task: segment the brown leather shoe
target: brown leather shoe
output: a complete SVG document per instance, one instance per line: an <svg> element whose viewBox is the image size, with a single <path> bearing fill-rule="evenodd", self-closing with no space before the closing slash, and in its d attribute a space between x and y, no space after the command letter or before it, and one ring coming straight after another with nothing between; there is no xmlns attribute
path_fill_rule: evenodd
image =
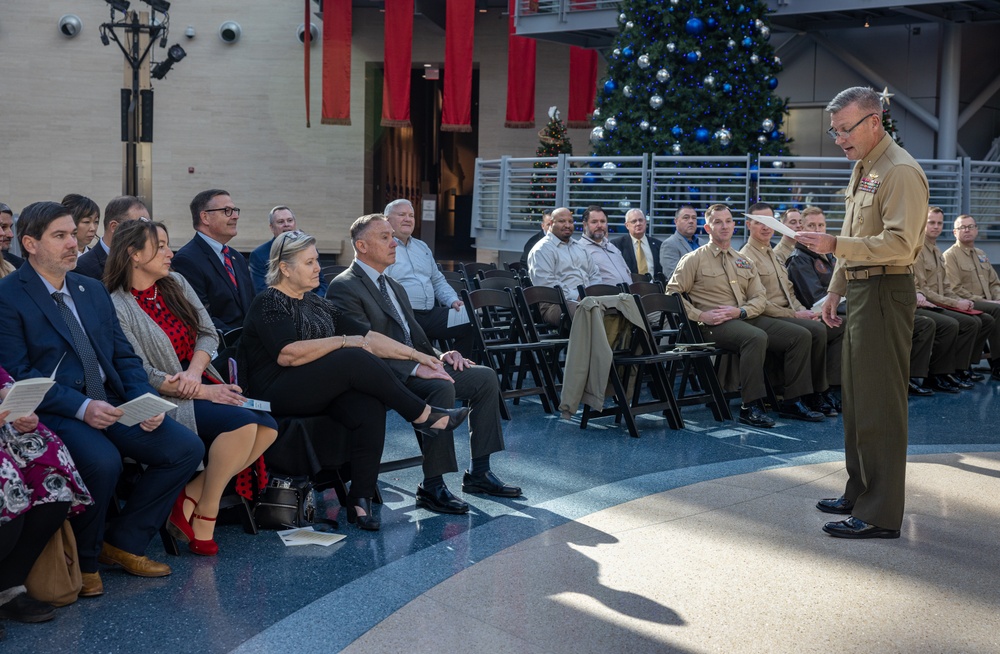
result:
<svg viewBox="0 0 1000 654"><path fill-rule="evenodd" d="M98 597L104 594L103 584L99 572L82 572L82 586L79 597Z"/></svg>
<svg viewBox="0 0 1000 654"><path fill-rule="evenodd" d="M110 545L104 542L98 558L99 562L106 565L118 565L130 574L143 577L163 577L171 574L171 568L166 564L154 561L143 555L135 555Z"/></svg>

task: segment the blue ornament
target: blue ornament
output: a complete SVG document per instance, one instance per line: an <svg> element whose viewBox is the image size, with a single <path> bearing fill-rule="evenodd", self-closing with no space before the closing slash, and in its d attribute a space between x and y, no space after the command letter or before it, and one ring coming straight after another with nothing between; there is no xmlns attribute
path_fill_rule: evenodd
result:
<svg viewBox="0 0 1000 654"><path fill-rule="evenodd" d="M775 90L778 86L778 82L777 78L773 77L767 79L767 85L770 90Z"/></svg>
<svg viewBox="0 0 1000 654"><path fill-rule="evenodd" d="M604 83L604 91L609 94L614 92L616 90L617 86L614 80L610 79Z"/></svg>
<svg viewBox="0 0 1000 654"><path fill-rule="evenodd" d="M679 125L675 125L671 130L671 134L676 138L680 138L684 134L683 130Z"/></svg>
<svg viewBox="0 0 1000 654"><path fill-rule="evenodd" d="M597 177L594 173L588 172L583 176L583 183L588 184L592 184L597 181Z"/></svg>
<svg viewBox="0 0 1000 654"><path fill-rule="evenodd" d="M758 177L758 173L759 169L757 164L751 164L750 169L750 175L752 180L756 180Z"/></svg>
<svg viewBox="0 0 1000 654"><path fill-rule="evenodd" d="M710 17L706 19L706 25L709 30L713 31L719 27L719 21L714 17Z"/></svg>
<svg viewBox="0 0 1000 654"><path fill-rule="evenodd" d="M728 94L731 93L733 89L731 84L727 83L725 83L722 88L724 92Z"/></svg>
<svg viewBox="0 0 1000 654"><path fill-rule="evenodd" d="M695 139L700 143L707 143L710 138L710 134L709 130L703 127L699 127L695 133Z"/></svg>
<svg viewBox="0 0 1000 654"><path fill-rule="evenodd" d="M694 63L694 62L698 61L698 56L696 52L688 52L685 56L686 60L690 63Z"/></svg>
<svg viewBox="0 0 1000 654"><path fill-rule="evenodd" d="M742 41L743 46L748 48L753 46L753 42L752 38L748 36L749 37L745 37Z"/></svg>
<svg viewBox="0 0 1000 654"><path fill-rule="evenodd" d="M632 50L631 46L627 46L622 49L622 54L626 57L632 57L633 53L633 48Z"/></svg>
<svg viewBox="0 0 1000 654"><path fill-rule="evenodd" d="M702 20L696 17L692 17L685 23L685 29L687 33L695 36L700 35L704 32L705 24Z"/></svg>
<svg viewBox="0 0 1000 654"><path fill-rule="evenodd" d="M736 13L742 13L746 11L746 10L745 6L741 4L737 9Z"/></svg>
<svg viewBox="0 0 1000 654"><path fill-rule="evenodd" d="M779 131L775 130L770 133L770 138L773 140L779 140L780 136L780 135Z"/></svg>

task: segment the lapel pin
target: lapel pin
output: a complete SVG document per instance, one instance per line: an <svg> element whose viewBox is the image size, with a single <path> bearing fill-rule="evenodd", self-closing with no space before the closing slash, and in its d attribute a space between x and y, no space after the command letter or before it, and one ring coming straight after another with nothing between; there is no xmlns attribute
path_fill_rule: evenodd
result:
<svg viewBox="0 0 1000 654"><path fill-rule="evenodd" d="M78 287L81 292L85 292L85 289L83 285L79 285Z"/></svg>

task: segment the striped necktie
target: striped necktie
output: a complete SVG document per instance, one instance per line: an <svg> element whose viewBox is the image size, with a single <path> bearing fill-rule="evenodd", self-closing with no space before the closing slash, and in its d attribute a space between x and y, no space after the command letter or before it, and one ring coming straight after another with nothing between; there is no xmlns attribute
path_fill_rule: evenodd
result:
<svg viewBox="0 0 1000 654"><path fill-rule="evenodd" d="M230 256L230 248L225 244L222 249L224 266L234 287L239 287L236 279L235 273Z"/></svg>
<svg viewBox="0 0 1000 654"><path fill-rule="evenodd" d="M69 329L73 339L75 350L83 364L86 387L86 395L95 400L106 401L107 397L101 377L98 359L94 350L81 324L65 302L63 293L57 291L52 293L52 297L55 301L60 314Z"/></svg>

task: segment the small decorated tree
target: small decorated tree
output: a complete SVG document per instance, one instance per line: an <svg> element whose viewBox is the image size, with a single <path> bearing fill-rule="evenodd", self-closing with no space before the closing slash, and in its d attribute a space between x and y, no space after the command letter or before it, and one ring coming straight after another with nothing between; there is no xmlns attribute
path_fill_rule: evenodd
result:
<svg viewBox="0 0 1000 654"><path fill-rule="evenodd" d="M557 106L551 106L548 112L549 120L545 127L539 131L539 144L536 150L536 157L556 157L561 154L573 155L572 145L568 136L566 126L561 119ZM535 173L532 177L532 197L534 201L536 215L540 213L542 209L551 209L556 197L555 186L557 180L555 174L545 173ZM555 168L555 163L545 162L535 162L533 166L540 169Z"/></svg>

